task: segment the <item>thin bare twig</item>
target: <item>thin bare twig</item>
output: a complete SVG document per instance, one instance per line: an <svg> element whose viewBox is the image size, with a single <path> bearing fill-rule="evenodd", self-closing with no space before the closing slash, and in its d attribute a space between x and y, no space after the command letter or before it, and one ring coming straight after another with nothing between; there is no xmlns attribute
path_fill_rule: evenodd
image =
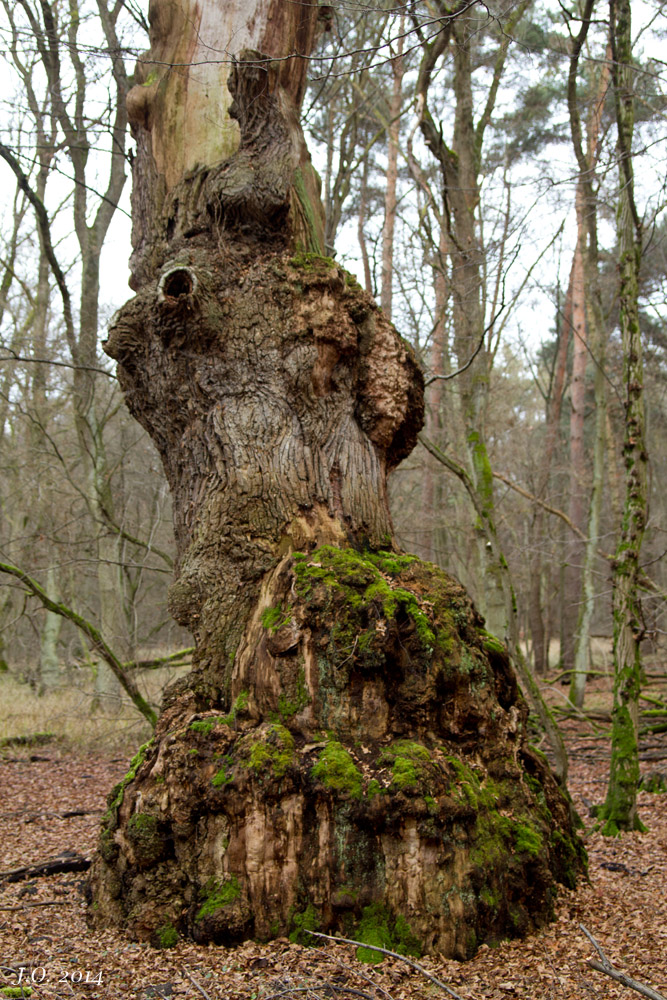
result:
<svg viewBox="0 0 667 1000"><path fill-rule="evenodd" d="M652 1000L667 1000L664 995L659 993L650 987L640 983L614 968L597 941L584 925L580 924L580 928L589 940L600 956L600 961L589 959L588 964L594 969L607 975L624 986Z"/></svg>
<svg viewBox="0 0 667 1000"><path fill-rule="evenodd" d="M334 941L335 942L348 944L378 952L401 961L405 963L420 973L426 978L442 989L446 993L457 1000L464 1000L460 995L428 972L422 966L410 959L397 953L378 946L371 945L358 941L341 937L337 937L309 930L304 931L313 936ZM660 998L660 1000L665 1000L665 998Z"/></svg>
<svg viewBox="0 0 667 1000"><path fill-rule="evenodd" d="M196 981L191 975L185 967L183 972L195 987L202 995L207 1000L211 1000L209 995Z"/></svg>
<svg viewBox="0 0 667 1000"><path fill-rule="evenodd" d="M329 960L333 960L337 965L348 973L352 972L356 977L360 978L382 994L389 1000L392 1000L391 995L380 985L374 982L369 976L357 969L352 970L335 955L322 949L318 949L318 953Z"/></svg>

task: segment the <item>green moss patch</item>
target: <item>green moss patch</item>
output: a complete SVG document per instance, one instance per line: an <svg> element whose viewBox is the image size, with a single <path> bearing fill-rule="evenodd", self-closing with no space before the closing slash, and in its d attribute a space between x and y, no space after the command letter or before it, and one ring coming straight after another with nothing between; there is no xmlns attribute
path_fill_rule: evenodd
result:
<svg viewBox="0 0 667 1000"><path fill-rule="evenodd" d="M192 722L189 728L193 731L206 736L212 732L216 726L217 720L211 719L209 720L197 720Z"/></svg>
<svg viewBox="0 0 667 1000"><path fill-rule="evenodd" d="M217 721L230 727L235 725L238 715L242 714L247 709L249 698L248 690L240 692L234 702L230 711L227 715L220 717Z"/></svg>
<svg viewBox="0 0 667 1000"><path fill-rule="evenodd" d="M333 268L338 269L338 265L333 258L313 252L299 251L290 258L289 263L291 267L309 272L321 270L329 270Z"/></svg>
<svg viewBox="0 0 667 1000"><path fill-rule="evenodd" d="M157 817L146 813L138 812L130 817L127 826L127 835L133 847L135 857L140 866L149 866L163 856L165 843L164 838L160 832Z"/></svg>
<svg viewBox="0 0 667 1000"><path fill-rule="evenodd" d="M231 875L227 880L221 883L214 879L209 880L201 893L203 901L196 917L198 921L214 915L222 908L233 903L241 897L241 889L237 876Z"/></svg>
<svg viewBox="0 0 667 1000"><path fill-rule="evenodd" d="M519 853L526 853L534 857L538 856L542 850L543 844L542 835L534 826L519 822L512 822L512 829L515 849Z"/></svg>
<svg viewBox="0 0 667 1000"><path fill-rule="evenodd" d="M291 942L309 946L317 946L318 940L307 933L307 931L318 931L321 925L319 911L310 903L302 912L296 912L291 915L290 923L291 929L289 936Z"/></svg>
<svg viewBox="0 0 667 1000"><path fill-rule="evenodd" d="M347 622L338 622L332 632L332 639L342 655L360 658L373 647L377 632L378 611L385 620L395 620L400 612L412 620L422 647L429 652L434 648L436 639L431 620L414 593L397 585L392 579L416 561L416 557L399 555L389 552L359 552L351 548L341 549L331 546L323 546L313 552L309 560L295 558L294 567L297 592L306 602L318 588L323 587L342 597L347 614Z"/></svg>
<svg viewBox="0 0 667 1000"><path fill-rule="evenodd" d="M422 951L420 941L413 933L407 920L401 915L396 918L384 904L375 903L364 908L361 919L352 935L355 940L403 955L420 956ZM376 963L383 961L382 953L360 946L357 950L357 958L362 961Z"/></svg>
<svg viewBox="0 0 667 1000"><path fill-rule="evenodd" d="M238 715L242 714L247 708L249 696L247 691L241 691L235 700L229 713L223 716L211 717L191 722L189 728L193 731L205 736L209 735L220 725L234 726Z"/></svg>
<svg viewBox="0 0 667 1000"><path fill-rule="evenodd" d="M283 776L294 761L295 747L294 739L289 731L283 725L276 723L269 726L264 737L253 741L246 740L241 748L241 755L246 757L246 765L257 774L270 770L274 776L279 778Z"/></svg>
<svg viewBox="0 0 667 1000"><path fill-rule="evenodd" d="M115 823L117 812L123 801L125 789L130 782L133 781L139 769L146 759L146 755L153 742L153 738L145 744L141 746L131 762L128 772L112 790L107 799L108 808L102 819L103 824L108 826Z"/></svg>
<svg viewBox="0 0 667 1000"><path fill-rule="evenodd" d="M391 787L398 790L414 787L419 787L427 777L428 766L431 762L431 755L427 748L418 743L407 741L397 741L390 746L382 750L379 759L380 764L390 764L392 769L392 776Z"/></svg>
<svg viewBox="0 0 667 1000"><path fill-rule="evenodd" d="M162 949L167 949L173 947L178 943L179 937L177 929L169 922L160 927L156 932L156 936L158 947Z"/></svg>
<svg viewBox="0 0 667 1000"><path fill-rule="evenodd" d="M327 743L320 756L318 761L312 768L312 775L319 780L326 786L352 798L361 798L362 792L362 776L351 755L340 742L332 740Z"/></svg>
<svg viewBox="0 0 667 1000"><path fill-rule="evenodd" d="M292 610L290 604L283 610L281 601L277 606L265 609L261 616L261 622L263 627L273 634L290 621L292 616Z"/></svg>
<svg viewBox="0 0 667 1000"><path fill-rule="evenodd" d="M221 766L211 780L212 785L217 788L223 787L233 781L233 774L229 769L232 762L231 757L225 756L220 760Z"/></svg>
<svg viewBox="0 0 667 1000"><path fill-rule="evenodd" d="M285 721L302 711L311 701L305 678L305 672L302 667L298 672L290 691L279 694L278 709L281 719Z"/></svg>
<svg viewBox="0 0 667 1000"><path fill-rule="evenodd" d="M375 779L371 779L368 785L366 792L367 797L370 801L377 795L382 793L383 789L379 782Z"/></svg>
<svg viewBox="0 0 667 1000"><path fill-rule="evenodd" d="M500 639L491 633L483 629L478 630L482 640L482 645L487 652L499 655L507 655L507 651L506 648Z"/></svg>

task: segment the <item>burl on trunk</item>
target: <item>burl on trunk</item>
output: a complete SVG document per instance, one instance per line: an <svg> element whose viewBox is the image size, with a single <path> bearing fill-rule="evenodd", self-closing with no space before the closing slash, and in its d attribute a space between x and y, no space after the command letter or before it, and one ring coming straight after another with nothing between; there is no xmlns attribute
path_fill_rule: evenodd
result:
<svg viewBox="0 0 667 1000"><path fill-rule="evenodd" d="M319 190L298 123L307 60L319 26L317 3L152 0L150 48L128 99L137 146L134 183L133 287L137 295L116 315L107 344L130 409L160 451L173 496L179 567L170 594L171 613L196 637L195 669L168 693L154 738L134 759L127 777L111 794L91 880L93 922L123 926L133 936L165 945L184 935L215 942L289 934L304 941L307 928L336 929L406 951L434 950L465 958L480 942L527 930L550 916L557 882L573 885L583 857L567 805L543 757L526 740L526 710L503 646L488 634L462 588L438 568L396 551L386 495L386 474L413 448L423 415L423 382L413 352L352 277L323 254Z"/></svg>

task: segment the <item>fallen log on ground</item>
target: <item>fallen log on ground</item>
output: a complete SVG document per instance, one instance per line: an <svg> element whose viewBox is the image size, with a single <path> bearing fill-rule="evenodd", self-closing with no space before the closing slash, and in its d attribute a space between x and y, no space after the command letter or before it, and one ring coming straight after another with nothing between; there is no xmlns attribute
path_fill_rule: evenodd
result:
<svg viewBox="0 0 667 1000"><path fill-rule="evenodd" d="M35 865L18 868L0 873L0 882L11 883L21 881L25 879L72 872L79 872L89 870L92 860L74 852L67 851L58 856Z"/></svg>

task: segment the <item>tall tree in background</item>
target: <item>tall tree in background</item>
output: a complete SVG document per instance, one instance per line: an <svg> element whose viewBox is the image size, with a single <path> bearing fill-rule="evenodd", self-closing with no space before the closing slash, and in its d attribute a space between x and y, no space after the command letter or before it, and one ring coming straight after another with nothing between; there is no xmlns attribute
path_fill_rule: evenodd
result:
<svg viewBox="0 0 667 1000"><path fill-rule="evenodd" d="M582 300L583 314L580 324L573 322L572 428L570 457L571 462L570 520L587 540L582 544L570 543L570 563L575 562L566 585L564 607L568 607L562 632L567 640L561 651L561 667L571 671L570 699L577 708L582 708L589 662L590 632L595 603L594 570L597 555L604 474L607 408L606 403L605 355L607 334L601 299L598 233L598 203L596 171L604 106L609 84L611 53L608 48L605 59L592 83L594 95L586 125L586 146L584 146L577 78L581 53L589 32L594 3L590 0L582 13L581 29L573 42L568 79L568 106L572 139L579 172L575 198L577 233L573 270L577 277L573 287L573 298ZM586 363L589 353L593 360L594 375L595 425L593 438L592 471L587 523L582 509L585 475L584 419ZM580 377L585 389L577 391L575 404L575 377ZM577 363L580 354L584 359Z"/></svg>
<svg viewBox="0 0 667 1000"><path fill-rule="evenodd" d="M622 340L625 429L623 452L625 471L625 496L621 536L616 550L613 574L613 608L614 704L612 716L612 752L607 796L599 814L604 823L603 832L612 836L623 830L642 829L636 806L639 776L638 733L638 703L641 685L641 642L643 635L642 614L639 595L640 557L647 519L647 456L645 436L643 352L639 311L639 277L643 245L643 231L635 200L633 154L635 69L633 63L630 0L611 0L609 7L613 86L616 118L619 184L617 223L619 290L619 320Z"/></svg>
<svg viewBox="0 0 667 1000"><path fill-rule="evenodd" d="M451 17L449 8L443 2L435 4L442 21L437 36L428 40L421 28L417 11L412 15L424 49L416 87L419 122L426 144L438 162L441 176L443 241L446 247L449 278L452 307L454 351L461 371L457 384L460 401L460 417L471 479L477 495L479 560L483 583L480 592L480 602L491 631L505 639L508 631L508 596L502 580L502 569L488 541L485 523L495 531L494 488L486 441L486 420L493 351L489 337L493 323L486 327L484 274L487 264L479 230L480 174L485 133L493 113L507 57L512 32L529 6L528 0L524 0L513 11L498 40L492 63L491 82L478 120L474 121L473 80L473 49L480 33L474 10L463 4L454 11L465 11L465 16ZM445 141L443 129L435 120L430 105L432 81L441 59L451 52L453 68L454 125L451 146Z"/></svg>
<svg viewBox="0 0 667 1000"><path fill-rule="evenodd" d="M377 934L378 919L395 946L469 956L483 939L530 928L549 915L554 879L573 884L580 858L567 804L544 760L527 743L526 711L503 645L487 633L461 587L443 573L395 550L387 501L386 474L413 448L423 417L423 381L412 352L355 280L324 255L324 230L317 183L298 123L307 63L325 7L271 0L238 6L222 0L153 0L151 45L127 100L137 143L133 199L133 299L118 313L107 340L129 407L155 440L172 490L178 558L170 609L195 637L194 671L170 690L153 743L140 750L126 779L110 798L92 879L93 921L122 925L139 938L157 940L170 928L207 942L360 925L360 933Z"/></svg>
<svg viewBox="0 0 667 1000"><path fill-rule="evenodd" d="M8 119L0 153L15 175L37 227L38 264L22 258L12 270L8 288L21 287L34 304L15 352L35 359L27 370L32 392L7 394L7 407L19 409L22 424L30 427L32 461L27 464L35 476L30 496L15 497L21 483L10 490L27 519L20 529L3 533L3 555L44 581L50 598L67 597L88 617L94 618L122 661L136 655L136 604L146 560L170 564L167 552L155 559L156 548L150 537L155 518L142 509L146 537L129 510L140 498L121 489L124 457L117 439L119 398L99 360L101 255L126 182L128 79L124 63L123 35L129 17L125 3L77 1L66 5L28 0L1 3L0 16L9 41L4 54L8 76L19 83L20 126ZM50 611L45 614L40 650L44 687L59 684L59 619ZM120 689L106 663L98 663L95 673L98 704L116 700ZM89 564L95 559L94 587L90 570L73 580L67 565ZM69 503L76 503L81 538L72 539ZM50 357L71 375L69 384L56 377L46 362ZM147 475L146 486L156 486L147 508L159 497L162 483ZM57 497L62 495L63 521L70 525L61 529ZM22 551L13 536L26 537L31 540ZM30 292L33 271L38 276L35 290ZM75 431L62 441L64 426ZM70 544L79 549L72 558Z"/></svg>

